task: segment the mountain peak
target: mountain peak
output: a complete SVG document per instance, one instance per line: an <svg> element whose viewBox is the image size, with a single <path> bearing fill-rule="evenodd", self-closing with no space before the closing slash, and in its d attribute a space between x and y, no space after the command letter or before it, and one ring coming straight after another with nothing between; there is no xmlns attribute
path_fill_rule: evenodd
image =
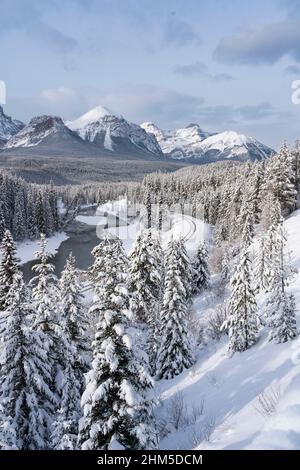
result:
<svg viewBox="0 0 300 470"><path fill-rule="evenodd" d="M24 127L6 143L5 148L28 147L33 147L39 145L47 137L58 132L71 132L65 125L63 121L60 117L56 116L47 115L35 116L37 117L32 118L28 125Z"/></svg>
<svg viewBox="0 0 300 470"><path fill-rule="evenodd" d="M160 148L154 136L149 134L141 127L136 124L130 122L121 116L117 115L108 109L102 106L98 106L72 122L68 122L67 127L78 134L81 139L90 142L103 149L111 152L127 154L144 153L150 154L161 157L162 153Z"/></svg>
<svg viewBox="0 0 300 470"><path fill-rule="evenodd" d="M2 106L0 106L0 145L5 143L13 136L21 130L24 126L24 124L20 121L14 120L9 116L6 115Z"/></svg>
<svg viewBox="0 0 300 470"><path fill-rule="evenodd" d="M121 117L109 109L101 105L100 105L85 113L81 116L75 120L67 123L68 127L73 130L78 129L80 129L88 125L88 124L92 124L97 122L102 119L108 116Z"/></svg>

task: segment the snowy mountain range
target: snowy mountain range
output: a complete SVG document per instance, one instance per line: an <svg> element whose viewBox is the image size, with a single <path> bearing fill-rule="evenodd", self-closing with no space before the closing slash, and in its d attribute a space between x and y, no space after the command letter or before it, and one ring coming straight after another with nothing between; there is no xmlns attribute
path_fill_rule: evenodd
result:
<svg viewBox="0 0 300 470"><path fill-rule="evenodd" d="M185 160L190 159L203 162L230 159L242 161L249 160L263 160L274 153L272 149L261 143L255 139L233 131L229 131L213 134L203 131L198 124L191 124L184 128L172 130L162 130L152 123L144 123L140 125L150 134L155 136L164 154L173 159L180 160Z"/></svg>
<svg viewBox="0 0 300 470"><path fill-rule="evenodd" d="M26 125L5 115L0 106L0 145L2 152L29 154L43 152L44 156L51 155L85 156L94 157L117 158L125 160L137 159L175 161L182 163L204 163L228 159L241 161L250 160L262 160L269 157L275 151L253 138L231 131L213 134L205 131L197 124L191 124L184 128L169 130L163 130L152 123L148 122L138 125L127 120L122 116L117 114L102 106L98 106L73 121L64 122L59 116L41 116L35 117Z"/></svg>

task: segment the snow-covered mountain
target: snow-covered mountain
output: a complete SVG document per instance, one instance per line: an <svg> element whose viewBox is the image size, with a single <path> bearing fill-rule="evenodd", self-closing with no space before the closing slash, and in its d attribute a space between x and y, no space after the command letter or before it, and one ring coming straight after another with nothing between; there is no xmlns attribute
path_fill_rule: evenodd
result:
<svg viewBox="0 0 300 470"><path fill-rule="evenodd" d="M179 164L200 163L205 163L228 159L243 161L250 160L263 160L272 154L273 150L253 138L231 131L213 134L205 131L197 124L191 124L184 128L169 130L163 130L152 123L148 122L138 125L127 120L122 116L102 106L97 106L73 121L64 122L62 118L48 115L35 117L25 126L20 121L16 121L5 115L0 106L0 141L1 153L6 152L24 155L38 153L43 149L43 155L102 157L106 159L133 160L151 160L162 161Z"/></svg>
<svg viewBox="0 0 300 470"><path fill-rule="evenodd" d="M3 109L0 105L0 146L4 144L13 136L21 130L24 126L24 125L21 121L15 120L5 114Z"/></svg>
<svg viewBox="0 0 300 470"><path fill-rule="evenodd" d="M275 151L251 137L231 131L213 134L204 131L196 124L191 124L185 128L170 130L162 130L152 123L144 123L140 126L150 134L155 136L164 154L168 155L171 159L182 160L191 159L204 162L228 159L238 160L242 161L249 160L262 160L270 156Z"/></svg>
<svg viewBox="0 0 300 470"><path fill-rule="evenodd" d="M62 141L63 144L68 145L79 140L77 135L68 128L60 117L44 115L33 118L33 119L7 142L4 146L5 149L35 147L44 144L58 143L58 141Z"/></svg>
<svg viewBox="0 0 300 470"><path fill-rule="evenodd" d="M202 130L198 124L191 124L184 128L169 130L163 130L159 128L151 122L146 122L141 124L141 127L150 135L154 135L163 153L174 159L198 158L201 153L201 145L202 141L211 135L211 134Z"/></svg>
<svg viewBox="0 0 300 470"><path fill-rule="evenodd" d="M242 161L249 160L263 160L271 156L274 152L273 150L255 139L233 131L227 131L219 134L213 135L204 140L201 144L201 150L206 159L212 160L229 159L234 159Z"/></svg>
<svg viewBox="0 0 300 470"><path fill-rule="evenodd" d="M113 152L123 153L145 151L158 156L162 155L161 149L153 135L146 132L143 128L136 124L130 122L106 108L101 106L98 106L72 122L67 122L68 127L79 135L84 140L92 143L103 149Z"/></svg>

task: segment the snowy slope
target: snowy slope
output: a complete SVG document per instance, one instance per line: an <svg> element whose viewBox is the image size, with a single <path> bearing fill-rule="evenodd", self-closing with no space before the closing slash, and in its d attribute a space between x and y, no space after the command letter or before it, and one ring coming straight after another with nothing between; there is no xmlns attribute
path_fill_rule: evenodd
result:
<svg viewBox="0 0 300 470"><path fill-rule="evenodd" d="M3 109L0 105L0 146L6 142L13 136L21 130L24 126L24 125L21 121L15 120L5 114Z"/></svg>
<svg viewBox="0 0 300 470"><path fill-rule="evenodd" d="M214 134L210 134L204 131L196 124L191 124L185 128L172 130L162 130L152 123L148 122L140 125L150 134L155 136L164 154L168 155L170 158L179 160L188 159L202 160L203 162L230 159L234 159L242 161L247 160L263 160L273 154L273 150L251 137L231 131Z"/></svg>
<svg viewBox="0 0 300 470"><path fill-rule="evenodd" d="M188 412L192 416L192 409L199 408L203 399L203 411L196 413L196 419L165 437L161 444L161 449L300 449L300 401L299 397L300 381L300 337L285 344L270 344L267 339L267 330L262 328L259 341L254 347L242 353L237 353L230 359L227 354L227 337L223 338L220 343L211 343L200 350L196 365L173 380L156 382L157 394L162 401L157 410L157 415L167 415L173 399L181 392ZM299 242L300 224L300 209L284 222L288 233L288 248L293 251L293 264L300 270L300 246ZM215 307L214 299L207 294L196 299L195 307L198 317L204 319ZM265 397L279 396L275 412L269 416L263 416L258 401L258 395L263 392ZM298 307L297 323L300 330L300 271L289 289L295 294ZM264 299L260 298L260 308Z"/></svg>
<svg viewBox="0 0 300 470"><path fill-rule="evenodd" d="M234 158L242 161L245 160L263 160L269 157L273 152L273 150L262 144L254 138L239 134L233 131L227 131L222 133L211 136L204 140L201 144L201 148L202 154L206 157L215 160L224 159L230 159Z"/></svg>
<svg viewBox="0 0 300 470"><path fill-rule="evenodd" d="M102 106L98 106L72 122L67 122L67 126L73 131L77 133L82 139L93 143L104 149L114 152L145 151L160 156L162 152L154 136L149 134L139 126L126 120L121 116L117 115L108 109Z"/></svg>

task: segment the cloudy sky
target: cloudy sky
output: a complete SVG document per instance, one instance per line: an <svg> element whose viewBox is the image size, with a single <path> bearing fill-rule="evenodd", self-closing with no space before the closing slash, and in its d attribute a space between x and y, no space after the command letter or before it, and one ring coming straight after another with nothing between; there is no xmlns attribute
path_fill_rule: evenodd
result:
<svg viewBox="0 0 300 470"><path fill-rule="evenodd" d="M291 85L293 80L300 80L300 0L72 0L0 0L0 79L7 83L7 98L5 112L25 121L38 114L56 114L71 120L99 103L135 122L152 121L165 129L197 122L206 130L215 131L231 129L251 135L276 148L285 139L290 143L300 136L300 105L293 105L291 99Z"/></svg>

